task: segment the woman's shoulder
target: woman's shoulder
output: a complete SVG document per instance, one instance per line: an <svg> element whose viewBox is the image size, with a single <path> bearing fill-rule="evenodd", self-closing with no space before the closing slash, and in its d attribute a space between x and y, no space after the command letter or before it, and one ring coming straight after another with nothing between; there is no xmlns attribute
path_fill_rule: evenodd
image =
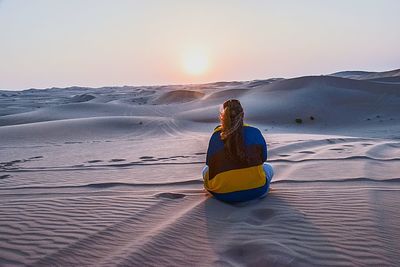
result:
<svg viewBox="0 0 400 267"><path fill-rule="evenodd" d="M245 130L251 132L259 133L261 132L258 128L245 123L246 124L243 124Z"/></svg>
<svg viewBox="0 0 400 267"><path fill-rule="evenodd" d="M219 131L221 131L222 127L222 125L218 125L214 128L213 133L215 133Z"/></svg>
<svg viewBox="0 0 400 267"><path fill-rule="evenodd" d="M256 127L249 125L244 125L244 136L247 141L250 142L250 140L254 140L251 142L261 142L263 137L263 136L260 130Z"/></svg>

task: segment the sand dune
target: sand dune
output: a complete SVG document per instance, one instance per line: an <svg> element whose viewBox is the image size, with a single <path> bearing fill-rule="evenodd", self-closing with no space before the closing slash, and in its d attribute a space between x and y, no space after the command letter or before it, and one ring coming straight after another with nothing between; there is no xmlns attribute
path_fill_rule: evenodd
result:
<svg viewBox="0 0 400 267"><path fill-rule="evenodd" d="M306 127L333 128L358 125L360 127L380 126L398 124L400 111L399 103L400 95L400 85L381 84L365 81L361 81L332 77L324 77L316 76L277 81L273 83L250 89L239 89L226 90L211 94L202 101L201 108L182 111L177 117L198 122L217 122L218 105L225 99L232 97L236 97L241 100L245 108L246 118L251 123L275 126L291 127L296 126L295 119L302 119L301 125ZM219 102L212 101L217 95Z"/></svg>
<svg viewBox="0 0 400 267"><path fill-rule="evenodd" d="M95 96L88 94L84 94L80 95L76 95L71 98L71 102L78 103L83 102L87 102L96 98Z"/></svg>
<svg viewBox="0 0 400 267"><path fill-rule="evenodd" d="M371 73L361 77L365 80L368 79L387 78L390 77L399 77L400 75L400 69L396 69L398 70L387 71L383 72Z"/></svg>
<svg viewBox="0 0 400 267"><path fill-rule="evenodd" d="M184 90L176 90L164 93L154 100L153 103L158 104L165 104L180 103L189 102L198 99L202 98L204 95L204 93L198 91Z"/></svg>
<svg viewBox="0 0 400 267"><path fill-rule="evenodd" d="M140 116L114 116L112 117L102 117L88 118L70 119L23 124L19 125L6 126L0 127L0 135L8 142L16 143L21 142L44 142L76 140L87 140L95 136L99 138L110 138L122 135L131 135L135 136L146 135L155 135L153 134L163 135L167 134L169 126L169 131L178 131L176 125L172 119L160 117Z"/></svg>
<svg viewBox="0 0 400 267"><path fill-rule="evenodd" d="M3 251L2 255L3 263L14 264L22 263L40 266L69 265L169 265L182 266L186 264L233 266L237 265L322 266L352 265L371 266L395 266L398 262L397 254L398 246L396 241L400 229L396 223L399 218L398 210L393 204L398 198L399 183L378 176L379 183L347 178L322 184L318 181L292 183L290 179L300 179L299 174L322 178L337 174L337 168L311 172L302 170L306 163L299 160L311 158L317 161L328 157L347 170L346 163L362 167L367 163L373 169L372 163L348 159L343 153L366 155L373 153L375 157L389 149L391 156L400 159L399 153L392 146L400 146L399 142L361 138L346 138L330 136L306 136L277 134L269 137L271 160L277 171L277 176L273 184L273 190L266 199L239 205L228 205L207 197L201 189L201 184L172 184L170 190L148 186L148 192L138 185L123 185L91 186L78 195L70 188L58 188L57 194L25 198L18 193L24 189L13 189L14 197L7 195L1 209L3 222L0 226ZM298 157L298 164L280 161L294 156ZM396 173L387 168L387 163L376 161L379 165L384 164L387 173ZM50 193L56 190L43 188L42 192ZM171 176L181 177L177 169ZM293 174L288 174L284 171L291 170ZM353 170L347 177L354 175ZM307 140L298 141L299 137ZM287 158L284 153L292 155Z"/></svg>
<svg viewBox="0 0 400 267"><path fill-rule="evenodd" d="M400 68L395 70L380 72L376 72L356 71L347 71L339 72L331 74L331 76L353 79L362 80L368 80L385 78L394 77L399 77L400 75Z"/></svg>
<svg viewBox="0 0 400 267"><path fill-rule="evenodd" d="M65 104L37 109L33 111L16 114L8 115L0 117L0 126L5 126L22 124L40 122L61 120L68 119L90 118L97 117L124 116L128 117L133 116L152 116L165 117L170 115L172 110L170 108L162 107L154 107L147 105L129 105L125 103L76 103L72 104ZM180 110L179 106L176 111Z"/></svg>
<svg viewBox="0 0 400 267"><path fill-rule="evenodd" d="M399 252L400 186L400 85L394 83L323 76L311 76L292 79L274 79L244 82L223 82L200 85L141 87L70 88L64 89L28 90L20 92L0 91L0 266L297 266L398 266L400 262ZM216 126L220 105L226 98L239 98L244 105L246 121L259 127L267 141L269 149L268 161L274 166L275 172L271 190L266 198L246 203L232 205L220 202L207 195L202 186L201 172L211 131Z"/></svg>
<svg viewBox="0 0 400 267"><path fill-rule="evenodd" d="M379 78L369 79L368 81L378 82L383 83L400 84L400 76L396 76L394 77L389 77Z"/></svg>
<svg viewBox="0 0 400 267"><path fill-rule="evenodd" d="M248 88L244 89L230 89L224 90L209 94L206 99L208 100L206 101L214 100L223 101L230 98L238 98L243 95L250 91L250 89L246 89Z"/></svg>
<svg viewBox="0 0 400 267"><path fill-rule="evenodd" d="M279 195L273 194L267 199L254 203L250 206L231 206L209 199L199 200L199 196L189 196L174 199L140 198L130 196L112 197L112 203L98 197L83 199L79 204L70 199L59 200L51 207L42 202L29 203L24 209L38 223L44 223L40 226L51 232L57 225L50 222L46 223L29 211L31 206L37 206L44 212L61 215L70 213L70 219L64 221L65 229L50 238L56 242L52 247L44 248L39 246L34 250L27 251L27 255L43 255L45 251L48 256L32 258L35 265L46 266L63 265L92 265L94 258L99 265L177 265L182 266L186 264L232 266L236 265L261 266L269 265L290 266L336 266L341 265L384 266L396 264L393 258L395 251L386 250L380 246L379 240L389 238L389 232L383 232L377 237L363 237L362 233L376 232L375 226L379 223L375 217L384 211L391 211L389 203L395 192L381 190L377 192L366 190L349 190L329 194L325 191L308 191L306 196L295 190L284 190ZM368 201L368 193L386 196L377 204ZM81 229L74 237L65 236L72 228ZM113 216L101 214L99 210L111 210L116 211ZM315 210L312 203L319 199L319 205L325 211ZM103 217L103 224L94 224L97 215ZM71 212L71 208L78 208L83 212L76 214ZM168 245L173 237L175 246ZM327 216L338 219L325 220ZM21 202L17 207L22 207L25 202ZM165 218L171 211L173 215ZM396 227L393 223L386 226ZM364 223L359 225L361 219ZM27 237L33 239L33 235Z"/></svg>

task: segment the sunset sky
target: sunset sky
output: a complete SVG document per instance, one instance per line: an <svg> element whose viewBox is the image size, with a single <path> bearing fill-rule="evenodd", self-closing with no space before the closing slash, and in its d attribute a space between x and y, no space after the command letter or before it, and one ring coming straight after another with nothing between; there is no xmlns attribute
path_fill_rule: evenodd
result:
<svg viewBox="0 0 400 267"><path fill-rule="evenodd" d="M343 70L373 70L380 71L400 68L400 0L341 0L331 1L313 0L247 1L231 0L204 0L200 1L176 0L110 1L90 0L37 0L33 1L13 0L0 0L0 89L20 90L18 89L76 86L142 85L197 83L201 82L264 79L274 77L291 77L316 74L325 74Z"/></svg>

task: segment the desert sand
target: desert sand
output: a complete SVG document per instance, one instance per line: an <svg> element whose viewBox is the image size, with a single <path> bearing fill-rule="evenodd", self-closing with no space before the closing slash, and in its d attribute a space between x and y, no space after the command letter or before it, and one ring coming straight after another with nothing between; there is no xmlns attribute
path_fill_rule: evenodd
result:
<svg viewBox="0 0 400 267"><path fill-rule="evenodd" d="M198 85L85 88L76 87L18 91L0 91L0 266L299 266L400 266L400 83L397 75L384 73L343 72L333 75L237 82L222 82ZM201 173L210 135L218 120L219 106L228 98L240 98L245 110L245 121L261 130L268 144L268 160L276 170L271 190L266 198L239 204L228 204L217 201L203 190Z"/></svg>

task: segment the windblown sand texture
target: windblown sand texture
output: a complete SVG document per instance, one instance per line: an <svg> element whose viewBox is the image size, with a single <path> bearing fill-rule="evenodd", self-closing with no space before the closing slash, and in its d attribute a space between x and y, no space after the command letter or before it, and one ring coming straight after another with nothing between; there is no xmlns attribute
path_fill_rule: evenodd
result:
<svg viewBox="0 0 400 267"><path fill-rule="evenodd" d="M292 266L400 266L400 84L393 75L390 81L380 80L379 74L363 73L372 79L353 79L331 76L316 76L243 82L225 82L197 85L161 86L155 87L57 88L16 92L0 90L0 266ZM244 106L246 122L260 128L267 140L269 152L268 161L276 168L272 189L266 198L242 204L226 204L213 199L203 190L201 173L210 134L218 122L218 113L221 103L228 98L239 98Z"/></svg>

